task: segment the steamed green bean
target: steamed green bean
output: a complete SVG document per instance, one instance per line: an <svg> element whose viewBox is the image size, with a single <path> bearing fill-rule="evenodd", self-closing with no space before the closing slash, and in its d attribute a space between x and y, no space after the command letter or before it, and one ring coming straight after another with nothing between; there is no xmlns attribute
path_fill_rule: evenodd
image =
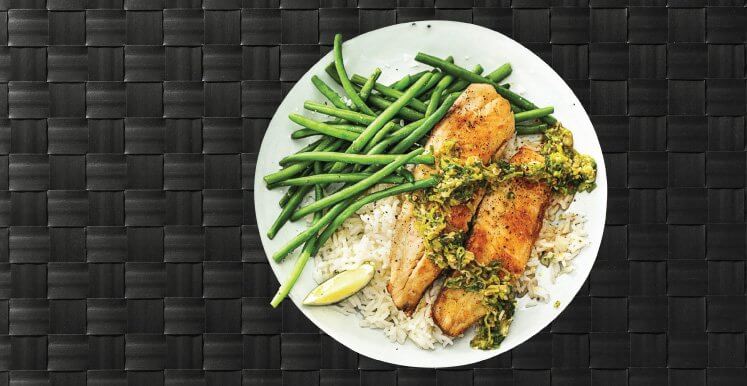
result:
<svg viewBox="0 0 747 386"><path fill-rule="evenodd" d="M428 55L421 52L417 54L415 60L432 66L438 68L451 74L473 83L485 83L493 85L498 93L512 103L525 110L531 110L539 108L531 102L519 95L498 85L490 79L475 73L469 71L455 64L449 63L434 56ZM541 118L547 125L553 125L558 121L553 117L549 115Z"/></svg>
<svg viewBox="0 0 747 386"><path fill-rule="evenodd" d="M374 115L374 113L361 98L353 87L349 79L343 62L342 53L342 34L336 34L334 39L333 50L334 62L338 77L341 82L341 84L347 95L355 106L362 112L370 115Z"/></svg>
<svg viewBox="0 0 747 386"><path fill-rule="evenodd" d="M359 95L364 102L368 97L373 89L376 82L382 72L380 68L376 68L374 71L365 82L362 86Z"/></svg>
<svg viewBox="0 0 747 386"><path fill-rule="evenodd" d="M535 109L516 113L515 112L514 117L516 122L529 120L541 118L553 113L554 109L553 107L546 107L544 108Z"/></svg>
<svg viewBox="0 0 747 386"><path fill-rule="evenodd" d="M317 241L320 245L324 244L344 221L362 207L367 204L388 197L416 190L425 189L436 185L438 181L434 176L426 179L420 180L413 183L407 183L385 189L363 197L350 205L338 215L334 219L319 236Z"/></svg>
<svg viewBox="0 0 747 386"><path fill-rule="evenodd" d="M361 134L343 129L307 118L298 114L290 114L289 119L293 122L308 129L313 130L325 135L345 140L349 142L355 141Z"/></svg>
<svg viewBox="0 0 747 386"><path fill-rule="evenodd" d="M339 173L337 174L314 174L307 176L288 179L270 187L272 188L286 186L297 186L316 185L338 183L342 183L357 182L372 175L369 173ZM406 179L396 176L388 176L381 180L382 183L390 183L395 184L404 183Z"/></svg>
<svg viewBox="0 0 747 386"><path fill-rule="evenodd" d="M307 215L330 206L354 196L376 184L383 178L388 176L398 168L424 152L424 149L420 148L412 151L406 154L396 156L396 158L385 166L365 179L358 182L320 200L301 208L292 215L291 219L295 221ZM422 81L425 78L420 78L418 82Z"/></svg>
<svg viewBox="0 0 747 386"><path fill-rule="evenodd" d="M270 302L271 306L275 308L283 301L297 281L301 274L310 257L316 253L318 246L316 238L312 237L307 240L306 241L299 256L296 261L292 270L287 280L280 286ZM315 186L315 199L318 200L323 197L323 189L319 186ZM322 213L317 211L314 215L314 222L318 222L322 217ZM315 173L317 168L315 164Z"/></svg>
<svg viewBox="0 0 747 386"><path fill-rule="evenodd" d="M539 124L528 126L516 126L516 135L523 135L540 134L544 132L548 127L548 125L543 123L544 124Z"/></svg>
<svg viewBox="0 0 747 386"><path fill-rule="evenodd" d="M393 88L400 91L404 91L406 89L410 86L426 73L429 71L422 71L415 74L407 74L397 81L391 84L389 87Z"/></svg>
<svg viewBox="0 0 747 386"><path fill-rule="evenodd" d="M446 114L458 97L452 94L447 97L443 104L416 129L405 138L394 146L394 147L390 152L390 154L395 154L403 152L427 134ZM309 152L308 152L303 154L314 154Z"/></svg>
<svg viewBox="0 0 747 386"><path fill-rule="evenodd" d="M383 95L387 97L394 98L399 98L404 92L389 87L379 83L374 83L373 87L377 91ZM427 107L424 103L414 97L407 105L417 111L421 112L425 112ZM367 83L367 79L357 74L354 74L351 79L352 82L358 85L363 87Z"/></svg>
<svg viewBox="0 0 747 386"><path fill-rule="evenodd" d="M336 107L349 110L350 106L346 103L338 93L331 88L322 80L318 76L314 75L311 80L313 84L317 89L323 95Z"/></svg>
<svg viewBox="0 0 747 386"><path fill-rule="evenodd" d="M503 80L511 74L512 70L510 63L505 63L490 73L486 77L493 82L497 84Z"/></svg>
<svg viewBox="0 0 747 386"><path fill-rule="evenodd" d="M347 153L359 153L375 135L385 125L413 98L415 93L429 80L431 74L426 74L416 82L399 98L389 106L368 125L365 131L358 136L345 151ZM342 168L344 164L337 162L332 169L333 172L339 172Z"/></svg>
<svg viewBox="0 0 747 386"><path fill-rule="evenodd" d="M280 162L281 165L286 165L298 162L309 162L313 161L332 162L336 162L348 164L373 165L385 165L395 161L397 157L396 155L388 155L380 154L376 155L343 153L337 152L306 152L285 157ZM426 154L414 157L407 162L411 164L434 164L434 155Z"/></svg>
<svg viewBox="0 0 747 386"><path fill-rule="evenodd" d="M443 92L445 93L460 92L468 87L471 83L470 81L463 79L458 79ZM476 74L481 74L484 70L482 66L478 64L473 68L472 72Z"/></svg>
<svg viewBox="0 0 747 386"><path fill-rule="evenodd" d="M264 176L263 178L266 184L272 184L295 176L306 170L310 165L310 163L298 163L300 164L295 164ZM333 138L326 137L319 142L319 144L314 147L313 150L321 150L330 151L334 148L335 149L343 143L341 141L338 145ZM305 152L298 152L297 154L301 154ZM311 151L312 149L307 150Z"/></svg>

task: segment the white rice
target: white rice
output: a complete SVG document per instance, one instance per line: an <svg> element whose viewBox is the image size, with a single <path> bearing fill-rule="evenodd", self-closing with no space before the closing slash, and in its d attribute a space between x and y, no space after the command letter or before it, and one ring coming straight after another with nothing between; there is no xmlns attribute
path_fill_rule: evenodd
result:
<svg viewBox="0 0 747 386"><path fill-rule="evenodd" d="M588 243L587 236L584 226L586 219L582 215L565 210L572 201L573 196L556 197L547 209L540 234L532 249L529 261L523 274L519 279L517 289L520 296L525 294L532 300L545 303L550 299L550 295L538 282L538 270L545 266L549 269L551 282L554 283L559 276L573 271L573 260Z"/></svg>
<svg viewBox="0 0 747 386"><path fill-rule="evenodd" d="M353 216L345 221L340 228L318 252L315 262L315 279L320 282L327 279L338 272L355 268L366 262L373 263L376 268L374 278L365 288L336 306L339 311L348 314L357 314L360 318L360 326L370 328L381 329L390 341L402 344L408 339L423 349L432 349L439 345L444 346L452 343L452 338L442 333L431 318L431 306L441 287L440 282L433 286L424 296L426 305L420 308L410 317L396 308L386 288L390 271L388 258L393 231L401 199L397 197L390 197L365 206L357 212L357 216Z"/></svg>
<svg viewBox="0 0 747 386"><path fill-rule="evenodd" d="M410 317L396 308L386 288L390 270L388 262L388 256L400 202L400 197L390 197L365 206L344 222L334 235L320 249L315 258L314 280L321 282L339 272L355 268L366 262L373 263L377 270L373 279L365 288L336 306L341 313L358 315L360 326L382 330L390 341L404 344L408 339L422 349L431 349L452 344L452 338L442 333L431 317L431 306L440 290L443 280L438 280L425 295L418 310ZM535 244L525 271L518 284L519 293L537 302L547 302L551 295L539 285L537 277L544 268L539 261L542 256L547 263L554 282L557 277L573 271L572 259L587 245L583 216L566 211L573 197L569 196L554 200L548 208L539 238ZM521 146L528 146L538 150L540 136L525 136L509 141L504 154L508 158Z"/></svg>

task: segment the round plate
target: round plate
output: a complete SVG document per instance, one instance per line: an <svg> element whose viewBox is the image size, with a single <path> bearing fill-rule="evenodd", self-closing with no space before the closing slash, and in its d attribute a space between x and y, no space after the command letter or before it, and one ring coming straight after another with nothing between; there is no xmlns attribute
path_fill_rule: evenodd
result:
<svg viewBox="0 0 747 386"><path fill-rule="evenodd" d="M428 351L420 349L409 341L402 345L390 342L381 331L360 327L355 316L346 316L329 307L309 307L301 305L302 298L318 284L312 279L313 261L309 264L289 296L304 314L323 331L344 345L361 354L380 361L416 367L446 367L464 365L488 359L513 348L530 338L554 320L572 300L588 276L599 249L605 222L607 187L605 167L600 145L587 113L569 87L547 64L525 47L497 32L471 24L442 21L424 21L390 26L361 35L343 43L345 64L349 74L370 74L376 66L383 70L380 81L387 84L408 73L413 73L429 68L414 61L414 56L420 51L441 57L452 55L458 64L469 69L479 62L488 72L509 61L515 70L508 79L514 91L519 92L539 106L555 106L555 116L574 133L575 145L580 152L591 155L598 164L598 187L591 194L580 193L570 209L587 217L586 229L590 243L574 261L575 272L561 277L553 284L543 282L551 297L550 302L525 309L521 299L509 334L497 350L483 351L469 348L470 335L457 339L453 345ZM290 140L289 134L298 128L287 119L290 112L311 115L303 110L304 100L325 101L309 81L312 75L317 74L330 85L335 84L324 72L325 66L333 60L330 52L309 70L290 91L279 107L270 123L259 153L254 187L257 222L265 252L269 256L307 225L303 221L287 224L273 241L266 238L266 231L280 212L278 201L284 193L284 189L268 190L262 180L263 176L278 169L278 160L302 147L307 142ZM285 281L293 265L293 255L280 265L269 259L272 269L280 282ZM556 300L561 304L557 308L552 305Z"/></svg>

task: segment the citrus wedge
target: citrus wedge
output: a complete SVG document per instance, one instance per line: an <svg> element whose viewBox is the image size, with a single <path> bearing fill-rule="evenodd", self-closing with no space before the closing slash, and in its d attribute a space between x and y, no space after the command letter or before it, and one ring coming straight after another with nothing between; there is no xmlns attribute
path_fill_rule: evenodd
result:
<svg viewBox="0 0 747 386"><path fill-rule="evenodd" d="M321 284L309 293L303 301L303 305L327 305L336 303L356 293L368 284L373 277L374 273L374 269L373 265L366 263L357 268L339 273Z"/></svg>

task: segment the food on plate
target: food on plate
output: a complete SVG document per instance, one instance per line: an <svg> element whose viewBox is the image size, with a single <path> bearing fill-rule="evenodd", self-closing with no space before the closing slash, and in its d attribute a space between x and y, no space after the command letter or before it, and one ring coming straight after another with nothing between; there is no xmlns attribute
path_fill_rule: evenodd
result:
<svg viewBox="0 0 747 386"><path fill-rule="evenodd" d="M266 234L273 239L289 221L307 221L308 227L278 248L271 257L278 263L295 257L293 268L270 303L275 307L289 294L310 259L314 259L314 278L321 284L304 298L304 305L327 305L359 317L361 326L382 329L389 339L403 344L408 339L425 350L448 344L476 324L473 348L495 349L508 334L519 297L545 302L549 298L537 281L543 265L556 277L573 270L572 260L586 244L583 217L567 210L576 193L595 189L596 161L574 150L572 133L552 116L553 107L538 107L503 82L513 71L508 62L485 75L480 64L469 70L457 65L453 57L440 58L419 52L413 59L433 69L406 75L387 85L380 81L390 75L376 67L369 75L349 74L344 62L341 35L335 36L332 62L324 71L341 88L335 89L317 74L310 80L327 102L306 101L303 106L308 114L293 113L288 118L298 126L290 135L292 140L313 141L280 161L281 170L264 176L268 189L288 189L279 202L282 210Z"/></svg>
<svg viewBox="0 0 747 386"><path fill-rule="evenodd" d="M551 189L546 183L525 178L515 178L498 184L484 198L480 204L466 247L467 251L473 254L476 263L484 267L495 267L488 275L484 274L469 278L465 278L457 272L447 280L447 286L441 290L433 307L433 317L437 325L450 336L458 336L491 311L496 312L486 324L477 330L481 332L476 340L480 346L491 347L494 341L507 335L510 319L513 314L513 301L509 290L511 277L522 273L531 253L531 249L539 234L545 210L551 199ZM511 158L512 165L527 165L531 163L545 163L542 155L528 148L522 147ZM481 291L468 290L470 286L487 288L492 285L496 288L488 296ZM492 310L487 304L495 305ZM484 280L485 284L477 282Z"/></svg>
<svg viewBox="0 0 747 386"><path fill-rule="evenodd" d="M441 157L442 153L453 153L455 146L459 148L458 157L467 162L487 163L503 144L514 135L514 122L508 102L497 94L492 86L485 84L475 84L468 87L454 104L450 112L433 130L425 146L437 157ZM427 240L422 235L417 223L417 207L414 202L406 201L402 206L395 229L395 233L390 254L391 273L388 288L396 306L410 314L417 306L424 292L439 275L444 267L439 265L425 252ZM466 196L464 201L439 211L438 215L444 217L445 232L462 235L466 232L472 216L484 193L484 189L480 188L472 192L462 192ZM421 179L438 172L435 168L420 164L412 171L416 179ZM471 178L466 173L452 178Z"/></svg>

